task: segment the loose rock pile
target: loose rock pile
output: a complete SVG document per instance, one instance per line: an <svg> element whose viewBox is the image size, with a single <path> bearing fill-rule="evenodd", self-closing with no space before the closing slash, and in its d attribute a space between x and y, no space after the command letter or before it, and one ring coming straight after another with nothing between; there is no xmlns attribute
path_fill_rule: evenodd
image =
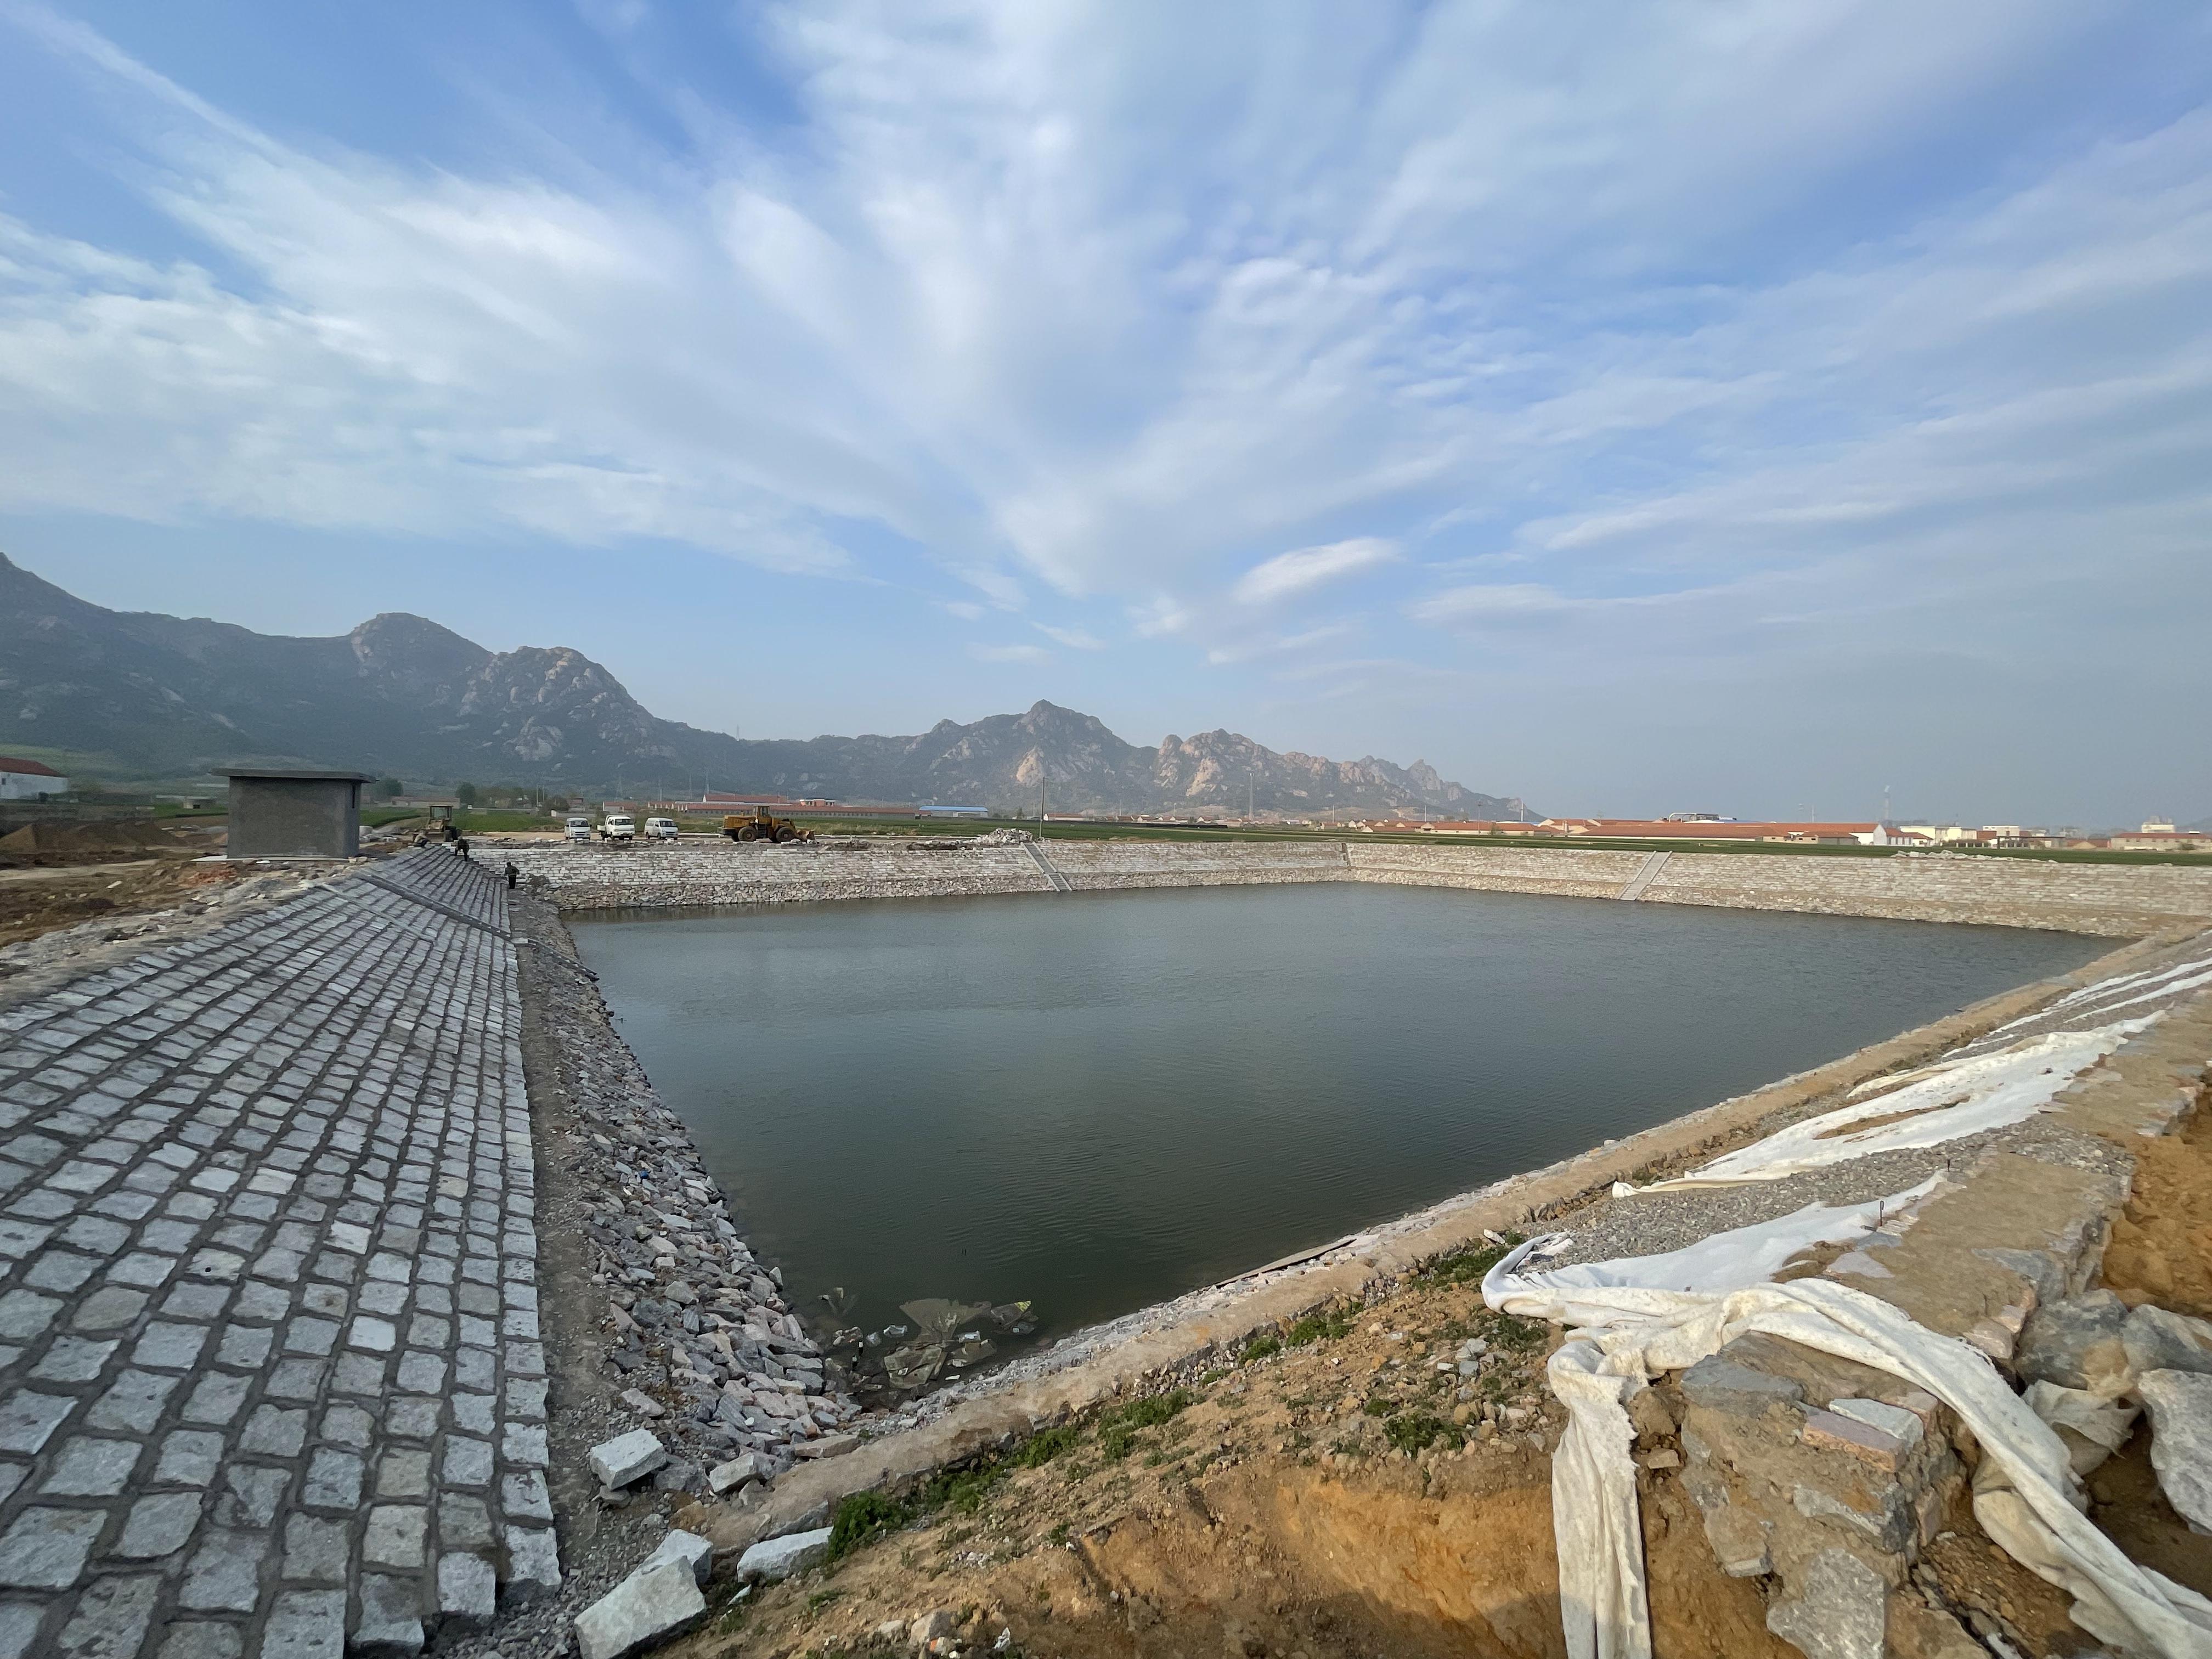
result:
<svg viewBox="0 0 2212 1659"><path fill-rule="evenodd" d="M611 1027L590 975L556 940L527 946L564 969L546 976L558 1001L567 1084L589 1114L561 1149L581 1190L594 1285L605 1286L605 1361L622 1376L622 1400L672 1452L651 1475L657 1489L708 1492L709 1473L738 1462L745 1472L721 1483L726 1496L753 1480L771 1480L796 1458L834 1455L857 1443L837 1431L861 1412L783 1298L779 1272L754 1260L681 1122L662 1105L639 1064Z"/></svg>

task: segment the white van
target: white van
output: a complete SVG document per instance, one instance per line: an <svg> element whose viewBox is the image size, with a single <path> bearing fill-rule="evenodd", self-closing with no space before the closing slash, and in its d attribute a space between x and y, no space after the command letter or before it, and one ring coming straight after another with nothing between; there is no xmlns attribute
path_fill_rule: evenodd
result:
<svg viewBox="0 0 2212 1659"><path fill-rule="evenodd" d="M647 819L645 825L645 835L650 840L672 842L679 839L680 830L673 819L663 817L653 817Z"/></svg>
<svg viewBox="0 0 2212 1659"><path fill-rule="evenodd" d="M565 819L564 837L569 842L581 844L587 843L592 839L592 825L588 817L571 816Z"/></svg>
<svg viewBox="0 0 2212 1659"><path fill-rule="evenodd" d="M629 842L635 839L636 830L634 818L627 814L611 814L605 818L601 826L601 835L608 842Z"/></svg>

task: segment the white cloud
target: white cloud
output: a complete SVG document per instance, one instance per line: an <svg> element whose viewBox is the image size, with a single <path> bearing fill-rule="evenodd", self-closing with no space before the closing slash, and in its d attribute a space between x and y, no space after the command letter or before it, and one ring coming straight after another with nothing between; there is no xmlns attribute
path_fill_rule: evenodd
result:
<svg viewBox="0 0 2212 1659"><path fill-rule="evenodd" d="M526 143L385 155L266 130L71 22L20 5L0 12L9 47L43 54L70 131L0 136L99 158L145 211L0 222L0 510L380 530L441 538L672 539L792 572L967 584L951 615L1025 612L1032 582L1119 606L1135 636L1228 665L1292 654L1266 607L1406 559L1363 628L1377 652L1622 678L1690 661L1764 685L1779 664L1868 665L1892 647L2056 661L2136 709L2177 620L2201 611L2212 426L2212 112L2140 66L2202 52L2201 21L2150 9L1786 0L1713 13L1647 7L1595 37L1567 13L1477 3L1155 13L1096 0L889 9L862 0L757 8L772 120L665 46L674 9L577 0L619 44L639 119L551 97L520 70L495 98ZM1366 666L1373 709L1407 676Z"/></svg>
<svg viewBox="0 0 2212 1659"><path fill-rule="evenodd" d="M972 645L969 647L969 654L980 663L1040 665L1052 661L1051 653L1042 647L1012 643L1008 645Z"/></svg>
<svg viewBox="0 0 2212 1659"><path fill-rule="evenodd" d="M1289 551L1270 558L1248 570L1235 586L1234 597L1246 605L1267 604L1302 593L1318 586L1395 561L1399 556L1394 542L1370 536Z"/></svg>
<svg viewBox="0 0 2212 1659"><path fill-rule="evenodd" d="M963 620L975 621L981 619L987 613L986 608L981 605L969 601L943 601L940 607L949 613Z"/></svg>
<svg viewBox="0 0 2212 1659"><path fill-rule="evenodd" d="M1518 623L1558 617L1571 608L1571 603L1553 589L1538 584L1473 584L1449 588L1408 606L1408 613L1419 622L1455 626Z"/></svg>
<svg viewBox="0 0 2212 1659"><path fill-rule="evenodd" d="M1105 643L1084 629L1056 627L1041 623L1032 623L1037 630L1063 646L1074 649L1094 651L1105 648Z"/></svg>

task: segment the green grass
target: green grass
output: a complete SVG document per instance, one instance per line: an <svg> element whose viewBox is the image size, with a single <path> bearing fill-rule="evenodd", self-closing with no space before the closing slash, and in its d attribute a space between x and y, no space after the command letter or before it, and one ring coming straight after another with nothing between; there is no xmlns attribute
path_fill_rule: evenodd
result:
<svg viewBox="0 0 2212 1659"><path fill-rule="evenodd" d="M1030 1468L1041 1467L1076 1446L1080 1441L1082 1431L1077 1425L1068 1424L1042 1431L1024 1443L1012 1455L1012 1461L1018 1468Z"/></svg>
<svg viewBox="0 0 2212 1659"><path fill-rule="evenodd" d="M1518 1233L1508 1233L1503 1245L1485 1244L1464 1248L1437 1258L1418 1277L1422 1283L1450 1286L1479 1282L1510 1249L1523 1241Z"/></svg>
<svg viewBox="0 0 2212 1659"><path fill-rule="evenodd" d="M878 1538L899 1529L914 1517L910 1506L880 1492L865 1492L849 1496L841 1501L835 1512L826 1559L832 1564Z"/></svg>
<svg viewBox="0 0 2212 1659"><path fill-rule="evenodd" d="M1524 1352L1540 1346L1548 1336L1549 1328L1543 1323L1524 1320L1510 1315L1499 1314L1490 1328L1492 1340L1499 1346L1508 1349Z"/></svg>
<svg viewBox="0 0 2212 1659"><path fill-rule="evenodd" d="M1284 1345L1281 1340L1272 1333L1254 1337L1247 1342L1241 1352L1240 1358L1243 1362L1249 1363L1275 1355L1282 1352Z"/></svg>
<svg viewBox="0 0 2212 1659"><path fill-rule="evenodd" d="M1292 1323L1284 1338L1285 1346L1293 1347L1305 1346L1321 1340L1340 1340L1351 1334L1356 1325L1356 1312L1349 1308L1308 1314Z"/></svg>
<svg viewBox="0 0 2212 1659"><path fill-rule="evenodd" d="M1384 1426L1385 1437L1395 1449L1410 1453L1418 1452L1436 1440L1456 1437L1450 1425L1431 1414L1408 1412L1394 1416Z"/></svg>
<svg viewBox="0 0 2212 1659"><path fill-rule="evenodd" d="M1127 1459L1135 1445L1135 1437L1142 1429L1164 1425L1194 1401L1195 1396L1188 1389L1178 1389L1164 1395L1139 1399L1108 1410L1099 1418L1099 1444L1102 1455L1110 1462Z"/></svg>

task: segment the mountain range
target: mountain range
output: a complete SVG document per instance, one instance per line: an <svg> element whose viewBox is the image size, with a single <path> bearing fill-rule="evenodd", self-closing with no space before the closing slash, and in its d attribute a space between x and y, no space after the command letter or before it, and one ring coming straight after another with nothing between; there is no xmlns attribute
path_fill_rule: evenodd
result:
<svg viewBox="0 0 2212 1659"><path fill-rule="evenodd" d="M118 778L185 778L227 763L292 762L396 775L417 786L471 781L673 797L700 788L866 801L937 802L1034 812L1041 797L1049 810L1238 813L1247 806L1301 817L1334 808L1398 815L1426 810L1459 817L1512 816L1516 804L1445 780L1423 761L1404 768L1370 757L1346 763L1273 750L1223 729L1144 746L1123 741L1096 718L1047 702L964 725L945 720L923 734L748 741L654 717L603 666L569 647L528 647L496 653L417 615L386 612L336 638L268 635L207 619L111 611L76 598L0 556L0 750L27 748L84 758L94 772Z"/></svg>

